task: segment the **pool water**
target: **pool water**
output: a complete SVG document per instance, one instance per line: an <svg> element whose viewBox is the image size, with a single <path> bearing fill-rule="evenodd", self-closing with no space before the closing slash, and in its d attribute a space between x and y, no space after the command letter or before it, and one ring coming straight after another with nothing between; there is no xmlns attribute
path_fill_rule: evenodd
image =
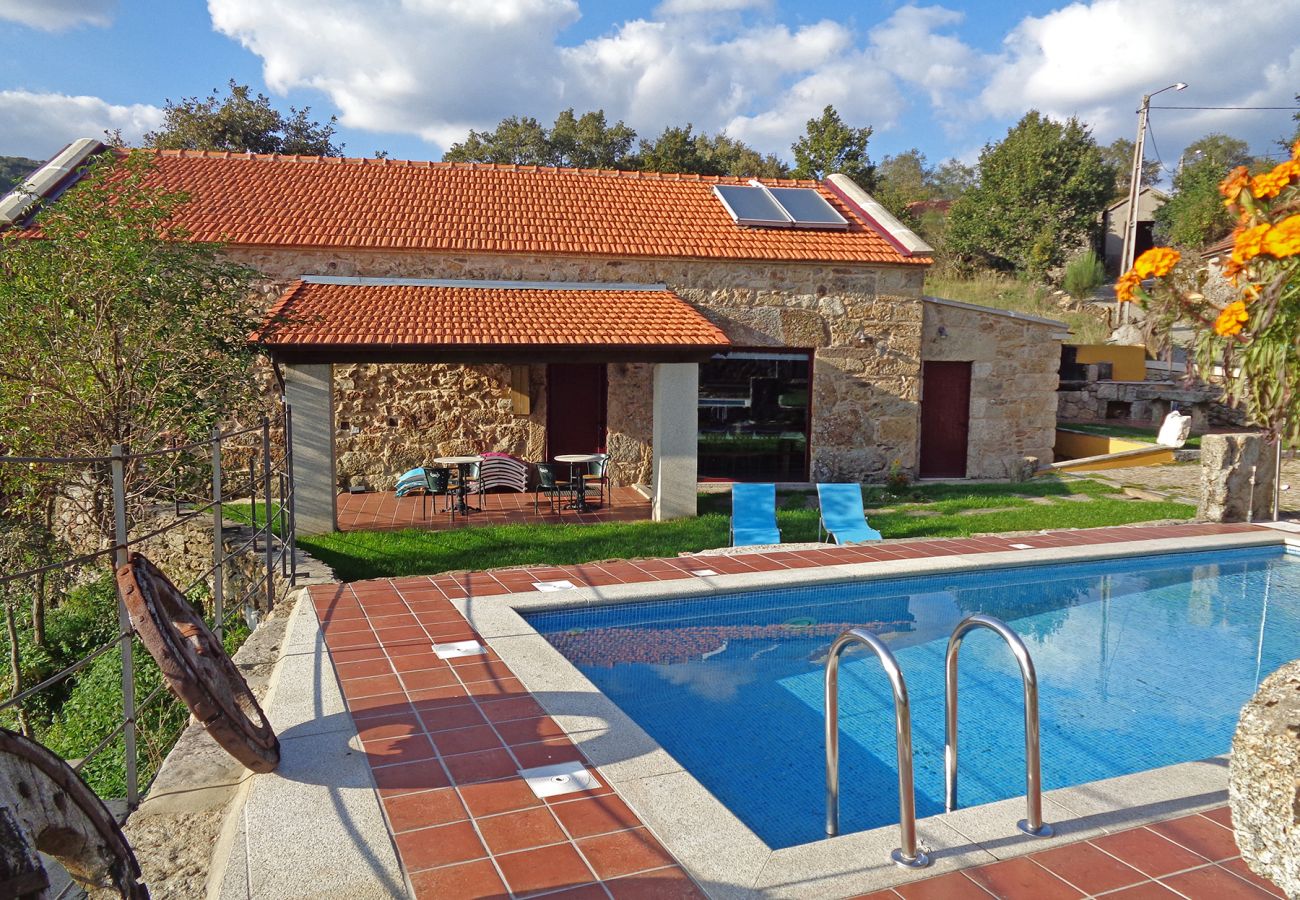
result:
<svg viewBox="0 0 1300 900"><path fill-rule="evenodd" d="M823 675L826 650L837 635L851 626L867 626L891 646L906 677L912 708L918 817L943 812L943 660L948 637L958 620L977 611L1003 619L1025 640L1039 676L1043 789L1058 788L1227 753L1240 708L1270 671L1300 655L1300 559L1277 547L1142 557L1092 563L1034 566L536 613L527 620L772 848L782 848L824 837ZM1024 794L1023 703L1019 671L1004 641L982 628L964 639L960 661L960 803L969 806ZM841 829L845 833L898 822L892 693L876 657L850 650L841 667Z"/></svg>

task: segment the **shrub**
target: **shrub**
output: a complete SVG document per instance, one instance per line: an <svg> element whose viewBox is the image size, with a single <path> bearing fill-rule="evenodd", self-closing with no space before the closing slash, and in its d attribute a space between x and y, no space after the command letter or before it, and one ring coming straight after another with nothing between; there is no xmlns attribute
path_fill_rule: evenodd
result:
<svg viewBox="0 0 1300 900"><path fill-rule="evenodd" d="M1106 280L1104 265L1093 250L1087 250L1073 258L1067 265L1064 273L1063 288L1075 300L1082 301L1091 296Z"/></svg>

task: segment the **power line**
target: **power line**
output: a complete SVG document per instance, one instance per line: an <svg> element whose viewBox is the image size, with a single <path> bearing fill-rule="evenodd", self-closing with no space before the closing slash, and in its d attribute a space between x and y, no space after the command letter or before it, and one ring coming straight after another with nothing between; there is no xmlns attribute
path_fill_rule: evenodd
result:
<svg viewBox="0 0 1300 900"><path fill-rule="evenodd" d="M1251 111L1274 110L1284 110L1296 112L1300 112L1300 106L1182 106L1149 106L1148 109L1177 110L1232 110Z"/></svg>
<svg viewBox="0 0 1300 900"><path fill-rule="evenodd" d="M1168 167L1164 162L1159 152L1152 126L1149 117L1146 124L1146 129L1151 141L1152 149L1157 161L1162 169L1170 175L1176 175L1176 172Z"/></svg>

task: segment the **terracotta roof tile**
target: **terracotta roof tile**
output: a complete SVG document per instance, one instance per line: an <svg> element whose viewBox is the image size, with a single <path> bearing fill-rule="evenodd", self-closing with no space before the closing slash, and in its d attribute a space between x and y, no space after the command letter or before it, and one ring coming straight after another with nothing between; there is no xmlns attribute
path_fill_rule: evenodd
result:
<svg viewBox="0 0 1300 900"><path fill-rule="evenodd" d="M711 191L714 183L745 184L747 179L602 170L221 153L194 151L157 151L155 179L169 189L185 191L190 198L176 219L195 239L258 246L299 246L444 251L870 263L929 264L928 257L903 257L876 229L862 220L825 186L813 181L769 180L764 183L816 189L851 222L848 230L804 230L737 226Z"/></svg>
<svg viewBox="0 0 1300 900"><path fill-rule="evenodd" d="M321 283L308 280L293 283L268 312L266 320L253 339L275 347L339 346L360 347L423 347L431 345L462 347L524 346L723 348L729 343L724 333L670 290L658 289L501 287L497 285L380 283Z"/></svg>

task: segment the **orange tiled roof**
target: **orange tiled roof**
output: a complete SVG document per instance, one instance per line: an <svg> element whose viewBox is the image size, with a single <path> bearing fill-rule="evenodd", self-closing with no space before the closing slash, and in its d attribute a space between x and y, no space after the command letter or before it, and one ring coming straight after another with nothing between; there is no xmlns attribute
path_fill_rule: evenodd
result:
<svg viewBox="0 0 1300 900"><path fill-rule="evenodd" d="M745 184L747 179L602 170L242 154L199 151L154 151L158 182L191 197L176 219L196 239L241 245L499 253L712 258L757 260L929 264L928 257L906 257L823 184L814 181L768 180L766 184L815 188L851 222L847 230L804 230L737 226L712 192L714 183Z"/></svg>
<svg viewBox="0 0 1300 900"><path fill-rule="evenodd" d="M481 348L488 347L518 349L531 346L589 348L600 347L709 349L725 347L730 343L723 332L671 291L658 286L503 286L503 282L473 282L315 278L309 276L292 284L267 313L266 321L252 339L283 349L312 347Z"/></svg>

